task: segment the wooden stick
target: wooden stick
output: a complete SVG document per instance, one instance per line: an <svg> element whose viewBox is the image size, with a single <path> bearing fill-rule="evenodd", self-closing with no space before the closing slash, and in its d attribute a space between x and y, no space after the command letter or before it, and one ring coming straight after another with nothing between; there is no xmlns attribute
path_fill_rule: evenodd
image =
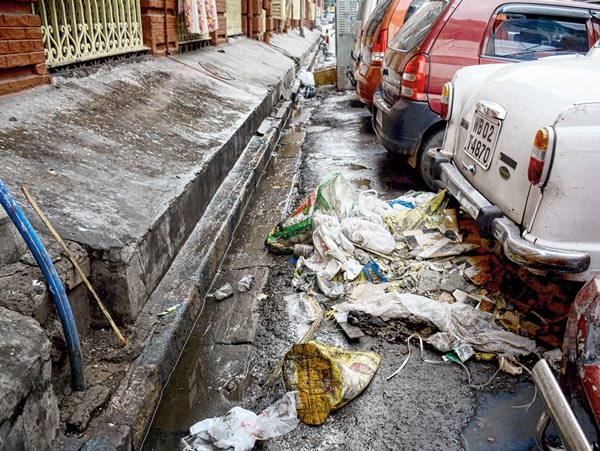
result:
<svg viewBox="0 0 600 451"><path fill-rule="evenodd" d="M122 345L126 347L127 343L125 339L114 322L110 314L101 301L77 262L72 254L62 239L46 217L45 216L29 193L26 187L22 187L22 191L29 202L53 236L63 249L76 270L79 274L96 301L102 312L107 319L117 336Z"/></svg>
<svg viewBox="0 0 600 451"><path fill-rule="evenodd" d="M368 248L357 244L353 242L352 243L353 245L360 249L378 256L385 259L389 261L390 261L394 260L392 256L381 253Z"/></svg>

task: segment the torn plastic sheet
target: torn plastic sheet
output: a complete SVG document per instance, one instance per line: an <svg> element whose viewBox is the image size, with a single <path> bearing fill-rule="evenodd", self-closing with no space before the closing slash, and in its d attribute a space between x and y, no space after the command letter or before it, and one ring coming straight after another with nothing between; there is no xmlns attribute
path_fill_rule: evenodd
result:
<svg viewBox="0 0 600 451"><path fill-rule="evenodd" d="M317 285L320 291L328 298L334 300L338 299L346 294L347 289L345 284L339 282L335 282L324 278L319 275L316 276Z"/></svg>
<svg viewBox="0 0 600 451"><path fill-rule="evenodd" d="M354 251L354 246L345 236L341 231L341 227L338 219L334 216L316 212L313 218L313 222L315 229L313 234L314 252L307 258L300 256L296 266L300 272L305 272L301 269L305 267L311 272L315 273L328 280L332 279L341 269L346 267L347 263L347 255Z"/></svg>
<svg viewBox="0 0 600 451"><path fill-rule="evenodd" d="M401 196L395 199L391 200L387 202L394 210L398 211L402 211L408 209L413 209L419 205L423 204L428 202L436 196L436 193L431 192L427 191L418 191L410 190L405 193Z"/></svg>
<svg viewBox="0 0 600 451"><path fill-rule="evenodd" d="M296 294L286 296L284 299L288 307L290 318L293 322L310 324L323 315L322 309L316 301L314 296L304 293L294 293Z"/></svg>
<svg viewBox="0 0 600 451"><path fill-rule="evenodd" d="M344 279L348 281L352 281L356 279L360 274L364 267L365 266L353 258L348 258L346 269L344 273Z"/></svg>
<svg viewBox="0 0 600 451"><path fill-rule="evenodd" d="M191 426L189 435L182 438L183 451L221 451L225 450L240 451L250 451L257 440L265 440L281 436L295 429L299 422L296 410L296 400L295 393L289 391L285 396L269 407L262 411L259 415L239 407L234 407L224 416L216 418L206 419Z"/></svg>
<svg viewBox="0 0 600 451"><path fill-rule="evenodd" d="M457 348L443 356L443 359L463 363L470 359L475 353L472 347L466 344L459 344Z"/></svg>
<svg viewBox="0 0 600 451"><path fill-rule="evenodd" d="M373 247L385 252L393 252L395 245L395 241L391 234L383 226L358 218L347 218L340 224L336 217L318 212L313 215L314 227L313 240L315 252L309 258L299 257L296 266L296 273L299 275L303 274L306 281L306 272L315 273L317 286L321 292L331 299L337 299L346 293L347 289L342 282L356 280L360 282L370 281L376 284L387 279L380 274L379 267L372 261L363 266L353 258L355 248L351 240L356 240L367 247ZM343 275L343 280L337 280L337 274Z"/></svg>
<svg viewBox="0 0 600 451"><path fill-rule="evenodd" d="M378 368L381 360L380 356L373 352L350 351L313 342L294 345L285 356L283 367L283 375L286 388L290 391L297 391L297 413L300 420L309 425L319 425L325 422L331 411L341 408L357 396L367 387Z"/></svg>
<svg viewBox="0 0 600 451"><path fill-rule="evenodd" d="M479 352L494 353L510 356L527 355L535 350L535 342L530 339L516 335L503 329L491 321L491 314L480 311L467 304L459 303L448 304L410 293L389 292L371 297L366 297L353 302L339 304L336 308L336 321L341 322L347 322L348 312L353 311L363 312L380 318L385 321L389 319L399 319L409 322L415 318L429 321L437 327L440 331L427 337L426 341L440 351L445 352L453 350L460 344L468 344Z"/></svg>

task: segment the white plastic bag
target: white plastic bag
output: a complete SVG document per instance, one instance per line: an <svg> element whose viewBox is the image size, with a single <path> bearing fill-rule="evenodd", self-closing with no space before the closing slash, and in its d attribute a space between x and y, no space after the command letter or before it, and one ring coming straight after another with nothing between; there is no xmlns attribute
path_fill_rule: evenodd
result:
<svg viewBox="0 0 600 451"><path fill-rule="evenodd" d="M217 451L221 450L248 451L253 448L256 440L265 440L283 435L295 429L299 423L296 410L296 400L294 392L288 392L285 396L269 407L262 411L259 415L239 407L232 408L225 416L216 418L206 419L191 426L189 435L182 439L183 451Z"/></svg>
<svg viewBox="0 0 600 451"><path fill-rule="evenodd" d="M341 227L343 234L353 243L363 248L388 255L395 249L396 243L394 238L387 227L382 224L380 224L356 217L342 219Z"/></svg>
<svg viewBox="0 0 600 451"><path fill-rule="evenodd" d="M308 258L299 257L297 268L304 266L321 277L327 280L331 280L340 270L346 268L347 260L347 255L352 254L355 248L342 232L340 224L336 216L322 213L317 211L313 217L313 222L315 229L313 236L313 241L315 252Z"/></svg>
<svg viewBox="0 0 600 451"><path fill-rule="evenodd" d="M316 83L315 82L313 73L302 70L298 73L298 78L303 86L311 87L315 87Z"/></svg>
<svg viewBox="0 0 600 451"><path fill-rule="evenodd" d="M376 190L364 190L359 193L356 210L356 215L369 221L383 224L383 218L393 213L395 211L389 203L379 199Z"/></svg>

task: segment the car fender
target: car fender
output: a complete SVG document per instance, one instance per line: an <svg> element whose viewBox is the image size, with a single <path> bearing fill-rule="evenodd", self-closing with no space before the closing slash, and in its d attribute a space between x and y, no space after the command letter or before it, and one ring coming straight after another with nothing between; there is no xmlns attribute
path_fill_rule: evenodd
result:
<svg viewBox="0 0 600 451"><path fill-rule="evenodd" d="M543 188L532 187L527 202L525 220L526 230L523 237L529 241L550 247L585 251L590 254L591 264L587 271L578 276L586 281L591 275L600 270L600 244L598 243L597 220L581 221L582 217L600 218L598 211L597 178L600 171L600 160L597 156L597 144L600 139L600 102L575 104L563 109L558 115L553 125L555 133L555 147L550 159L545 164L549 165L547 180Z"/></svg>
<svg viewBox="0 0 600 451"><path fill-rule="evenodd" d="M453 89L453 97L451 107L450 117L447 122L446 133L442 153L451 159L456 142L458 128L463 122L463 113L479 94L489 77L495 72L510 64L496 64L491 65L468 66L457 71L454 76L452 81Z"/></svg>
<svg viewBox="0 0 600 451"><path fill-rule="evenodd" d="M568 320L563 343L563 351L564 355L561 368L560 380L569 397L577 396L578 392L584 396L597 425L600 417L600 362L597 357L599 349L598 335L600 331L600 274L598 274L581 289L571 307Z"/></svg>

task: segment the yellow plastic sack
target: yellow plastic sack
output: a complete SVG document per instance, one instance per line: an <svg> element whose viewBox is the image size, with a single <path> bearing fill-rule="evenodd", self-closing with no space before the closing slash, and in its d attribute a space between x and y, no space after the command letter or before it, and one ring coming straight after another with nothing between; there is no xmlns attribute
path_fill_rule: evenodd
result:
<svg viewBox="0 0 600 451"><path fill-rule="evenodd" d="M430 200L422 204L418 205L413 209L409 209L396 212L384 219L394 236L406 230L427 229L436 228L444 223L444 211L448 202L446 195L446 190L443 190Z"/></svg>
<svg viewBox="0 0 600 451"><path fill-rule="evenodd" d="M371 352L349 351L313 342L294 345L285 356L283 364L283 377L287 391L297 391L297 414L301 421L309 425L320 425L325 422L331 411L341 408L361 393L370 382L378 368L381 358L378 354Z"/></svg>

